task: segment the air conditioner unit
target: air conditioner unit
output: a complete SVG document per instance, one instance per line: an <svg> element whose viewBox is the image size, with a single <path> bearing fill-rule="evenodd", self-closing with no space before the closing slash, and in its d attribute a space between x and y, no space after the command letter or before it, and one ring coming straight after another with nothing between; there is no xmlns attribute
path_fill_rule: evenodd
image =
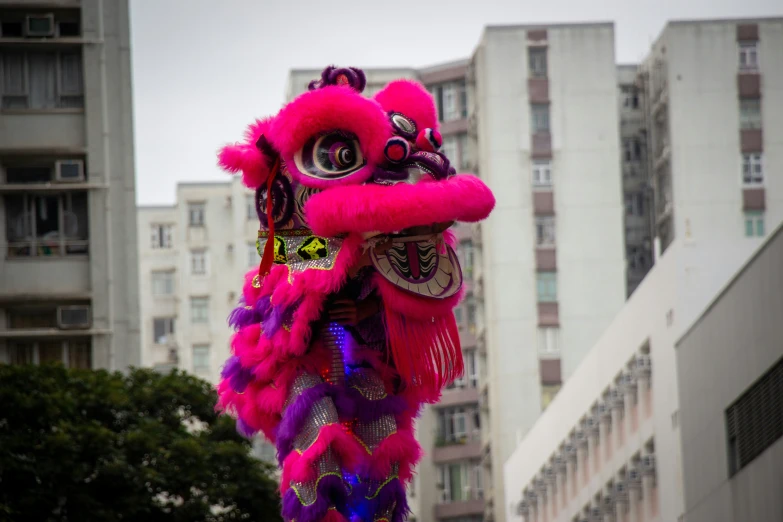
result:
<svg viewBox="0 0 783 522"><path fill-rule="evenodd" d="M543 477L537 477L534 481L534 486L536 490L537 491L545 495L547 490L547 485Z"/></svg>
<svg viewBox="0 0 783 522"><path fill-rule="evenodd" d="M577 443L581 446L587 446L588 444L588 437L587 432L585 429L581 429L576 432L575 436Z"/></svg>
<svg viewBox="0 0 783 522"><path fill-rule="evenodd" d="M614 514L614 510L616 502L615 496L611 493L608 493L603 496L602 501L602 506L604 513L609 514Z"/></svg>
<svg viewBox="0 0 783 522"><path fill-rule="evenodd" d="M556 482L557 476L556 469L552 466L547 466L544 471L544 477L547 483L552 484Z"/></svg>
<svg viewBox="0 0 783 522"><path fill-rule="evenodd" d="M55 27L54 14L50 13L45 14L27 15L25 19L24 30L24 36L33 38L36 37L51 37L55 35Z"/></svg>
<svg viewBox="0 0 783 522"><path fill-rule="evenodd" d="M55 162L55 180L58 182L80 182L85 180L84 163L82 160L59 160Z"/></svg>
<svg viewBox="0 0 783 522"><path fill-rule="evenodd" d="M562 454L557 455L553 460L553 469L557 472L565 472L567 468L567 456L564 451Z"/></svg>
<svg viewBox="0 0 783 522"><path fill-rule="evenodd" d="M624 481L619 481L614 484L614 489L613 494L614 492L615 498L619 501L623 501L627 499L628 491L628 487Z"/></svg>
<svg viewBox="0 0 783 522"><path fill-rule="evenodd" d="M637 384L637 380L635 375L631 372L626 372L622 374L620 385L625 393L632 393L636 391Z"/></svg>
<svg viewBox="0 0 783 522"><path fill-rule="evenodd" d="M516 510L516 514L524 517L528 515L530 506L529 505L525 500L523 500L517 504Z"/></svg>
<svg viewBox="0 0 783 522"><path fill-rule="evenodd" d="M635 372L637 376L649 376L651 372L651 359L649 354L646 354L637 356L635 367Z"/></svg>
<svg viewBox="0 0 783 522"><path fill-rule="evenodd" d="M564 447L564 453L568 459L576 459L577 455L577 446L576 444L578 441L575 436L574 443L568 442Z"/></svg>
<svg viewBox="0 0 783 522"><path fill-rule="evenodd" d="M644 455L641 462L642 472L646 475L654 475L656 470L655 455Z"/></svg>
<svg viewBox="0 0 783 522"><path fill-rule="evenodd" d="M602 403L599 403L597 408L597 412L601 418L611 418L611 410L610 405L605 402L600 402Z"/></svg>
<svg viewBox="0 0 783 522"><path fill-rule="evenodd" d="M600 424L597 415L587 417L585 425L588 432L594 434L599 433L600 429Z"/></svg>
<svg viewBox="0 0 783 522"><path fill-rule="evenodd" d="M71 306L61 306L57 308L57 323L59 329L88 329L91 324L90 305L73 305Z"/></svg>
<svg viewBox="0 0 783 522"><path fill-rule="evenodd" d="M591 520L595 522L603 522L603 512L601 508L599 507L592 507L590 511L590 520Z"/></svg>
<svg viewBox="0 0 783 522"><path fill-rule="evenodd" d="M619 388L615 388L610 391L609 400L613 408L624 408L624 395L623 391Z"/></svg>
<svg viewBox="0 0 783 522"><path fill-rule="evenodd" d="M637 488L641 487L641 473L639 469L634 468L629 471L627 476L628 482L628 488Z"/></svg>

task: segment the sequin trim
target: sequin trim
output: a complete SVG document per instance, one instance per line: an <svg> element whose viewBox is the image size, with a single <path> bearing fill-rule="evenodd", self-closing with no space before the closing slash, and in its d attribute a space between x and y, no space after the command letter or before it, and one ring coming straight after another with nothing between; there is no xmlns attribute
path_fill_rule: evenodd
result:
<svg viewBox="0 0 783 522"><path fill-rule="evenodd" d="M372 369L360 368L352 371L350 377L349 386L357 391L365 398L369 400L374 401L385 399L387 395L383 381Z"/></svg>

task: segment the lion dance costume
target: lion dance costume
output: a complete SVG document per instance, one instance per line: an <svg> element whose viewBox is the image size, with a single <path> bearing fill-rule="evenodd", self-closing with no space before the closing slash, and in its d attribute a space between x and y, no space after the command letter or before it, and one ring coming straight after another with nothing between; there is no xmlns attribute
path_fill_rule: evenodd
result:
<svg viewBox="0 0 783 522"><path fill-rule="evenodd" d="M328 67L309 89L272 117L250 124L243 142L227 146L219 154L219 164L228 171L242 174L244 184L255 189L260 225L259 237L260 267L246 274L242 300L228 320L237 331L232 339L232 357L225 363L219 388L219 408L237 417L237 429L247 437L259 432L276 445L281 474L282 515L285 520L300 522L339 521L402 522L407 516L406 486L422 453L413 433L413 423L423 404L438 401L442 387L463 373L463 363L453 308L461 298L462 276L449 226L456 221L475 222L487 217L495 202L490 190L475 175L458 174L439 150L442 140L432 97L420 84L403 80L391 82L371 99L361 95L367 81L361 69ZM337 297L359 303L376 298L378 312L346 327L330 321L328 310Z"/></svg>

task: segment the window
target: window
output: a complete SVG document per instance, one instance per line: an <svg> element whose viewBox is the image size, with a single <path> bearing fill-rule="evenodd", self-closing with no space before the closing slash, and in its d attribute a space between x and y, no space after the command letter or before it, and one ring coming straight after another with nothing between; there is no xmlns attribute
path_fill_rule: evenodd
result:
<svg viewBox="0 0 783 522"><path fill-rule="evenodd" d="M192 250L191 253L191 274L196 275L206 275L207 271L207 250Z"/></svg>
<svg viewBox="0 0 783 522"><path fill-rule="evenodd" d="M193 346L193 371L197 374L204 374L209 373L210 367L210 349L209 345L200 344Z"/></svg>
<svg viewBox="0 0 783 522"><path fill-rule="evenodd" d="M544 384L542 386L541 393L542 409L546 409L551 402L560 390L563 384Z"/></svg>
<svg viewBox="0 0 783 522"><path fill-rule="evenodd" d="M483 499L483 472L482 465L477 461L471 460L469 461L461 461L444 464L439 466L439 484L441 491L441 502L462 502L472 500Z"/></svg>
<svg viewBox="0 0 783 522"><path fill-rule="evenodd" d="M746 186L754 186L763 184L764 178L763 173L762 154L758 153L752 154L743 154L742 161L742 166L743 184Z"/></svg>
<svg viewBox="0 0 783 522"><path fill-rule="evenodd" d="M465 372L466 384L471 388L478 388L479 380L478 358L475 350L472 350L464 352Z"/></svg>
<svg viewBox="0 0 783 522"><path fill-rule="evenodd" d="M468 330L471 334L475 334L477 330L477 310L475 300L471 295L465 301L465 305L467 325Z"/></svg>
<svg viewBox="0 0 783 522"><path fill-rule="evenodd" d="M531 117L532 133L548 133L550 130L550 125L549 104L531 104Z"/></svg>
<svg viewBox="0 0 783 522"><path fill-rule="evenodd" d="M645 212L645 201L644 194L640 192L634 193L626 193L625 198L626 216L643 216Z"/></svg>
<svg viewBox="0 0 783 522"><path fill-rule="evenodd" d="M188 205L189 225L192 227L203 227L205 224L205 203L201 202L197 203L189 203Z"/></svg>
<svg viewBox="0 0 783 522"><path fill-rule="evenodd" d="M0 87L3 109L41 109L80 108L84 107L84 94L81 50L55 52L23 51L4 52L0 53L0 62L2 62L2 83Z"/></svg>
<svg viewBox="0 0 783 522"><path fill-rule="evenodd" d="M763 237L765 233L764 213L761 211L747 211L744 213L745 229L745 233L746 237Z"/></svg>
<svg viewBox="0 0 783 522"><path fill-rule="evenodd" d="M247 257L248 267L252 267L260 263L260 259L258 251L255 243L247 243Z"/></svg>
<svg viewBox="0 0 783 522"><path fill-rule="evenodd" d="M552 169L550 160L534 160L532 169L533 175L533 185L536 187L552 187Z"/></svg>
<svg viewBox="0 0 783 522"><path fill-rule="evenodd" d="M780 359L732 404L725 410L725 418L729 448L729 475L733 476L750 463L783 436L783 359Z"/></svg>
<svg viewBox="0 0 783 522"><path fill-rule="evenodd" d="M165 344L173 339L171 337L175 332L175 317L162 317L153 319L153 341L157 344Z"/></svg>
<svg viewBox="0 0 783 522"><path fill-rule="evenodd" d="M462 329L463 327L463 309L461 305L459 305L454 308L453 313L454 311L455 320L459 328Z"/></svg>
<svg viewBox="0 0 783 522"><path fill-rule="evenodd" d="M559 332L557 328L539 328L538 333L538 350L540 354L551 355L559 354Z"/></svg>
<svg viewBox="0 0 783 522"><path fill-rule="evenodd" d="M746 41L744 42L739 42L739 67L740 71L758 71L758 42L754 41Z"/></svg>
<svg viewBox="0 0 783 522"><path fill-rule="evenodd" d="M760 105L761 101L760 99L740 99L740 125L741 129L757 129L761 128L761 109Z"/></svg>
<svg viewBox="0 0 783 522"><path fill-rule="evenodd" d="M8 257L86 255L88 251L88 205L86 192L68 192L60 194L54 193L32 194L26 193L5 195L6 225L6 236L8 240Z"/></svg>
<svg viewBox="0 0 783 522"><path fill-rule="evenodd" d="M538 302L543 303L557 302L557 287L556 272L537 272L537 292Z"/></svg>
<svg viewBox="0 0 783 522"><path fill-rule="evenodd" d="M554 216L538 216L535 218L536 236L536 245L539 247L551 247L555 245L555 220Z"/></svg>
<svg viewBox="0 0 783 522"><path fill-rule="evenodd" d="M88 369L92 368L91 359L91 344L89 340L58 340L54 341L33 341L9 342L6 351L8 364L17 365L34 364L61 363L70 368Z"/></svg>
<svg viewBox="0 0 783 522"><path fill-rule="evenodd" d="M151 247L154 249L171 249L173 240L172 242L173 225L167 224L151 224Z"/></svg>
<svg viewBox="0 0 783 522"><path fill-rule="evenodd" d="M636 246L631 246L627 248L627 258L628 268L631 270L646 270L649 264L647 252L644 248Z"/></svg>
<svg viewBox="0 0 783 522"><path fill-rule="evenodd" d="M155 296L169 296L174 294L174 271L152 271L152 294Z"/></svg>
<svg viewBox="0 0 783 522"><path fill-rule="evenodd" d="M547 49L544 47L532 47L528 49L529 71L531 77L547 77Z"/></svg>
<svg viewBox="0 0 783 522"><path fill-rule="evenodd" d="M450 162L453 167L457 168L461 164L459 156L458 140L457 140L456 136L445 136L443 139L443 143L441 148L439 152L445 155Z"/></svg>
<svg viewBox="0 0 783 522"><path fill-rule="evenodd" d="M621 89L623 101L623 107L631 109L639 109L639 90L635 86L631 85L623 85Z"/></svg>
<svg viewBox="0 0 783 522"><path fill-rule="evenodd" d="M458 169L467 169L473 167L473 160L467 133L463 133L458 136L459 152L459 164L454 166Z"/></svg>
<svg viewBox="0 0 783 522"><path fill-rule="evenodd" d="M253 195L246 195L246 201L247 221L254 221L259 219L258 216L256 207L255 196Z"/></svg>
<svg viewBox="0 0 783 522"><path fill-rule="evenodd" d="M460 242L458 248L458 256L463 273L467 278L471 278L473 271L475 259L475 251L471 240L465 240Z"/></svg>
<svg viewBox="0 0 783 522"><path fill-rule="evenodd" d="M439 408L437 411L437 438L436 445L441 446L455 444L463 444L469 440L478 440L479 436L480 421L478 420L480 416L478 407L460 406L453 407Z"/></svg>
<svg viewBox="0 0 783 522"><path fill-rule="evenodd" d="M465 118L467 117L467 93L464 81L456 81L438 85L432 88L432 95L435 100L438 113L438 119L441 121L450 121Z"/></svg>
<svg viewBox="0 0 783 522"><path fill-rule="evenodd" d="M209 320L209 297L191 297L191 323L207 323Z"/></svg>

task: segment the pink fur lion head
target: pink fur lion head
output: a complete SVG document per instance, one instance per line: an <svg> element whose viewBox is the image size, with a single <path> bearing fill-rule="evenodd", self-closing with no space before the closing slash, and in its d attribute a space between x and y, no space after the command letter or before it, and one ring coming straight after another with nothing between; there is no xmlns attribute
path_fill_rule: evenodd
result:
<svg viewBox="0 0 783 522"><path fill-rule="evenodd" d="M242 174L243 183L256 190L256 203L262 230L268 230L271 216L276 233L300 230L324 238L357 235L368 241L375 237L398 240L397 251L373 260L377 268L400 270L402 279L421 280L435 293L435 283L430 281L431 249L416 241L405 242L404 238L442 238L442 232L456 221L476 222L488 216L496 201L488 188L479 178L469 174L458 174L446 156L439 150L442 142L433 98L421 84L407 80L392 81L371 99L361 95L367 80L360 69L328 67L306 92L284 107L277 115L256 121L247 128L244 141L224 147L219 154L219 164L229 172ZM437 256L450 255L447 250L439 239ZM455 255L451 261L458 267Z"/></svg>

